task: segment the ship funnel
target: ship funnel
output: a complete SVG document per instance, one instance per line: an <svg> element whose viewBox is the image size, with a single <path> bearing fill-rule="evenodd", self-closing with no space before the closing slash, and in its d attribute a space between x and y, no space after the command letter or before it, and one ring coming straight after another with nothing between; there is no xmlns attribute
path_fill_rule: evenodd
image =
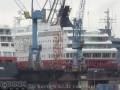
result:
<svg viewBox="0 0 120 90"><path fill-rule="evenodd" d="M64 6L66 7L61 7L61 9L59 11L58 18L60 18L60 26L63 27L72 27L73 26L69 18L70 9L69 6Z"/></svg>

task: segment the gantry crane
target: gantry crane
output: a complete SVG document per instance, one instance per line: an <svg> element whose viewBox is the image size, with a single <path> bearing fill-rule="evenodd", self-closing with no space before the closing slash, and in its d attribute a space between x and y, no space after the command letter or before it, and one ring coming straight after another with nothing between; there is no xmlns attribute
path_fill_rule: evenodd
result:
<svg viewBox="0 0 120 90"><path fill-rule="evenodd" d="M35 10L34 12L33 7L33 0L32 0L31 5L32 3L31 8L31 12L32 26L32 46L30 46L29 51L29 69L31 69L35 70L39 68L40 62L40 55L41 45L38 45L37 34L37 21L38 19L42 19L43 15L42 17L42 9L41 11L39 10Z"/></svg>
<svg viewBox="0 0 120 90"><path fill-rule="evenodd" d="M42 46L40 45L38 45L37 34L37 20L39 19L43 19L44 15L43 14L44 11L43 11L46 4L47 4L48 0L46 0L46 1L42 9L43 10L37 10L33 11L33 0L32 1L31 13L32 25L32 45L29 50L29 59L30 65L29 63L29 68L32 69L38 70L40 66L40 62L41 58L40 57L40 53ZM54 4L56 8L56 5L58 2L57 0L54 0L53 5L54 8ZM25 12L26 16L26 19L28 17L29 19L29 16L27 12ZM51 15L51 10L50 13L48 17L48 20L50 15ZM57 1L57 3L55 2Z"/></svg>
<svg viewBox="0 0 120 90"><path fill-rule="evenodd" d="M24 15L26 19L32 19L32 43L29 49L29 58L28 56L29 64L29 69L33 69L31 70L36 69L37 69L38 64L39 66L40 60L40 55L41 45L38 45L37 38L37 21L38 19L42 19L43 15L42 17L42 9L41 11L39 10L33 10L33 0L31 2L31 16L29 13L22 2L20 1L22 0L15 0L15 2L20 9L21 11Z"/></svg>
<svg viewBox="0 0 120 90"><path fill-rule="evenodd" d="M81 0L80 3L78 14L78 17L74 19L73 30L73 43L72 48L76 50L76 52L73 58L73 68L77 69L78 67L79 69L79 65L83 60L82 52L83 42L84 44L83 39L81 36L81 35L83 28L83 20L84 14L85 4L86 0ZM79 61L80 63L78 63Z"/></svg>
<svg viewBox="0 0 120 90"><path fill-rule="evenodd" d="M31 69L35 69L39 64L40 66L40 55L41 45L38 45L37 38L37 20L39 19L43 19L44 15L43 14L44 7L45 7L48 1L49 0L46 0L45 4L43 6L42 10L33 10L33 1L35 0L32 0L31 11L31 16L30 14L26 9L22 2L19 0L15 0L16 3L24 15L26 19L32 19L32 44L29 49L29 68ZM51 23L55 13L55 11L57 7L59 2L62 2L61 7L63 7L65 3L66 0L54 0L50 9L50 12L46 20L46 21ZM58 43L60 44L56 44L59 46L56 46L60 49L57 51L57 59L61 57L61 50L60 52L61 46L62 48L60 41L61 43L61 33L60 31L56 34L60 34L57 36L59 42ZM22 4L19 4L20 3Z"/></svg>

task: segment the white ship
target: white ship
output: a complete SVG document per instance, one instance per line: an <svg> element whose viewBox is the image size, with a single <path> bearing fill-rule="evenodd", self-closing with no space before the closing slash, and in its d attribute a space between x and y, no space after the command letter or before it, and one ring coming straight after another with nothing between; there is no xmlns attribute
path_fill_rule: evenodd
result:
<svg viewBox="0 0 120 90"><path fill-rule="evenodd" d="M60 54L58 63L56 64L66 64L67 60L73 60L73 56L76 50L72 49L72 45L73 31L72 27L64 27L62 30L59 25L52 26L49 24L43 23L39 23L38 28L38 41L39 45L42 45L42 50L40 55L41 57L41 61L45 64L49 64L53 63L55 59L57 59L55 55ZM82 51L86 64L91 68L104 68L115 67L110 65L116 65L112 63L117 60L116 59L117 49L112 47L112 43L107 34L103 33L98 30L95 31L89 32L85 32L81 35L84 39L84 43ZM24 62L28 61L28 57L29 47L31 44L31 34L32 34L31 30L31 26L27 26L29 27L17 27L16 30L15 37L15 41L16 53L18 62ZM59 42L58 44L58 40L60 40ZM57 50L55 49L56 47L57 49ZM49 65L44 65L47 66Z"/></svg>

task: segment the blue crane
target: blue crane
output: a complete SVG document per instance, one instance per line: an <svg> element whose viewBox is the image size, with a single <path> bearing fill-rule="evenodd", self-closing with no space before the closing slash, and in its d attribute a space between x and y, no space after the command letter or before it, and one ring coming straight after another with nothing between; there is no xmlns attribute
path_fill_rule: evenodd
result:
<svg viewBox="0 0 120 90"><path fill-rule="evenodd" d="M41 11L39 10L35 10L34 12L33 7L33 0L32 0L31 11L32 26L32 46L30 46L29 51L29 69L38 69L38 68L40 64L40 57L41 45L38 45L37 34L37 21L38 19L42 19L43 15L42 14L42 9Z"/></svg>
<svg viewBox="0 0 120 90"><path fill-rule="evenodd" d="M43 13L44 11L44 7L45 7L47 2L49 1L47 0L46 1L42 9L43 10L33 10L33 0L31 0L31 16L29 13L22 2L20 1L22 0L14 0L17 5L20 9L22 13L23 13L26 19L32 19L32 42L30 47L29 48L29 58L28 56L29 63L28 67L29 66L28 68L34 70L32 69L37 70L40 65L40 60L41 60L40 56L40 52L42 48L42 46L40 45L38 45L37 34L37 23L38 19L43 19L44 17Z"/></svg>
<svg viewBox="0 0 120 90"><path fill-rule="evenodd" d="M78 17L74 19L73 28L73 43L72 48L76 50L76 53L74 54L73 61L73 68L77 69L78 67L79 69L79 65L78 61L82 62L83 58L82 53L83 42L84 44L83 39L81 36L81 35L83 28L83 20L84 12L85 4L85 0L81 0L80 3L80 7L78 13Z"/></svg>

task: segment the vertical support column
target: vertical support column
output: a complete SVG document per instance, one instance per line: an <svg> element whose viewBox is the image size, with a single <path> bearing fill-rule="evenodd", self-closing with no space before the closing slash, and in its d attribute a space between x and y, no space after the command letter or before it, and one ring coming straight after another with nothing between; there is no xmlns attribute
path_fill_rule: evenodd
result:
<svg viewBox="0 0 120 90"><path fill-rule="evenodd" d="M73 44L72 48L76 50L75 54L73 58L73 65L75 69L77 69L81 66L79 64L83 61L82 57L83 59L82 52L82 43L81 45L82 41L81 35L82 31L82 23L81 19L77 20L76 18L74 21L73 34ZM77 62L80 61L80 63Z"/></svg>
<svg viewBox="0 0 120 90"><path fill-rule="evenodd" d="M29 65L29 69L38 70L38 69L40 65L40 54L41 46L38 46L37 33L37 20L39 19L43 19L43 12L38 10L35 10L34 12L33 7L33 0L32 0L31 5L31 17L30 17L32 20L32 45L30 46L29 53L29 63L30 61Z"/></svg>
<svg viewBox="0 0 120 90"><path fill-rule="evenodd" d="M32 49L36 50L35 49L37 50L38 45L37 40L37 19L33 19L32 22Z"/></svg>

